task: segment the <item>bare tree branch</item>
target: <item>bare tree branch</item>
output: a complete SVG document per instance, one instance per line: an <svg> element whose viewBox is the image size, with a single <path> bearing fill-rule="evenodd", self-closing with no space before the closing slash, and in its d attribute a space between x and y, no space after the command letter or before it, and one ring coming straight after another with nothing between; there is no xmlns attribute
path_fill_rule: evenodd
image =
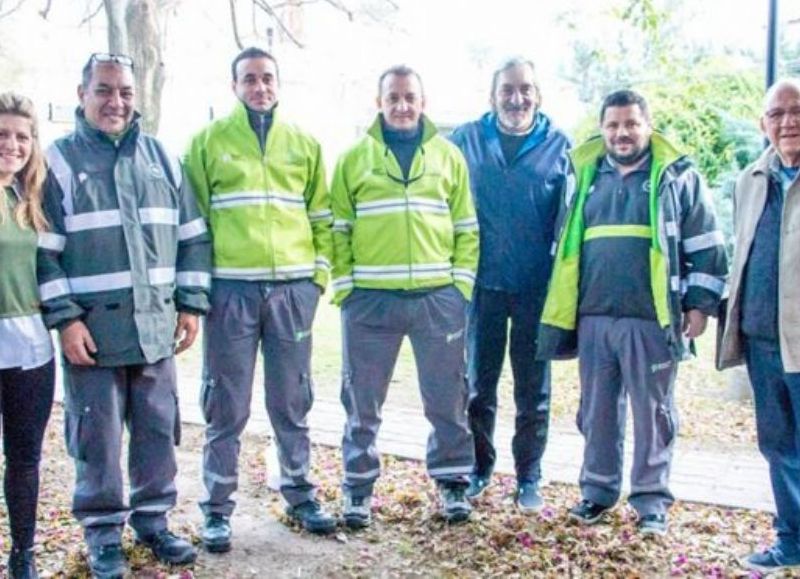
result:
<svg viewBox="0 0 800 579"><path fill-rule="evenodd" d="M344 0L251 0L250 5L252 9L251 15L253 34L261 36L257 23L257 15L264 14L272 21L279 31L283 34L298 48L304 48L304 45L292 30L280 11L284 9L301 7L322 2L343 13L351 22L355 20L356 11L350 9ZM243 45L236 15L236 0L229 0L234 37L237 45L240 49ZM382 22L385 18L374 13L370 10L362 7L358 11L376 22ZM381 0L393 11L399 10L399 4L394 0Z"/></svg>
<svg viewBox="0 0 800 579"><path fill-rule="evenodd" d="M16 11L21 7L25 0L18 0L16 4L4 12L0 12L0 19L4 18L10 15ZM0 2L0 10L2 10L2 2Z"/></svg>
<svg viewBox="0 0 800 579"><path fill-rule="evenodd" d="M325 0L327 3L336 9L341 11L345 13L349 21L353 21L354 17L353 12L346 7L343 3L338 0Z"/></svg>
<svg viewBox="0 0 800 579"><path fill-rule="evenodd" d="M229 0L230 13L230 17L233 30L234 39L238 48L241 50L245 47L244 46L241 40L238 29L238 23L236 15L235 0Z"/></svg>
<svg viewBox="0 0 800 579"><path fill-rule="evenodd" d="M52 7L52 0L47 0L44 5L42 9L42 10L39 11L39 15L44 19L46 20L48 18L50 11Z"/></svg>
<svg viewBox="0 0 800 579"><path fill-rule="evenodd" d="M97 7L93 11L83 18L79 24L79 26L86 24L99 14L102 9L103 9L104 5L103 1L101 0Z"/></svg>
<svg viewBox="0 0 800 579"><path fill-rule="evenodd" d="M304 48L304 46L285 24L282 19L266 1L262 0L252 0L254 6L256 6L268 15L277 25L284 34L299 48Z"/></svg>

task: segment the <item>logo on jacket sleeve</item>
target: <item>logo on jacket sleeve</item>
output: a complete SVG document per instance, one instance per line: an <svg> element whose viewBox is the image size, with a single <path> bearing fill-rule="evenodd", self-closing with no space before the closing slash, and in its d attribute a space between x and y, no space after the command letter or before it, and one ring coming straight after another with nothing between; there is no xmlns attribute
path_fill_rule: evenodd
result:
<svg viewBox="0 0 800 579"><path fill-rule="evenodd" d="M163 168L159 164L155 163L151 163L148 168L149 174L151 178L156 179L165 179L165 174Z"/></svg>

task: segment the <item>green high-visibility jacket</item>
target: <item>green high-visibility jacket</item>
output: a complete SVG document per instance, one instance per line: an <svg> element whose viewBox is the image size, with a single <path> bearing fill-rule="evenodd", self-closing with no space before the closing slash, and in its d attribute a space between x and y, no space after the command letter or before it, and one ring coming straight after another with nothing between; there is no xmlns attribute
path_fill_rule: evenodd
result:
<svg viewBox="0 0 800 579"><path fill-rule="evenodd" d="M695 308L709 315L715 315L725 289L727 266L723 235L717 227L713 206L707 197L702 180L687 158L661 135L655 132L651 138L650 149L652 154L649 194L650 220L650 285L658 322L665 330L665 338L675 358L679 360L689 356L694 346L682 335L682 313ZM598 164L606 153L602 137L595 137L571 152L571 157L575 179L575 193L567 201L553 269L539 331L538 358L553 359L574 357L577 352L579 281L581 249L586 233L583 210L597 171ZM624 226L604 226L592 232L592 237L626 235L639 228Z"/></svg>
<svg viewBox="0 0 800 579"><path fill-rule="evenodd" d="M256 133L250 127L246 107L239 102L232 114L212 123L192 139L184 160L188 176L195 190L199 207L208 222L213 244L213 278L261 281L276 281L308 278L324 288L328 280L332 250L331 226L332 219L320 145L312 137L291 124L282 121L278 110L273 110L273 121L262 153Z"/></svg>
<svg viewBox="0 0 800 579"><path fill-rule="evenodd" d="M438 134L434 125L423 115L423 131L421 143L414 155L408 176L404 177L396 158L383 139L380 117L376 119L366 135L339 159L334 175L331 193L334 216L334 262L333 275L334 303L341 303L354 288L409 290L438 287L454 283L467 300L471 298L478 261L478 225L470 191L467 165L459 149Z"/></svg>

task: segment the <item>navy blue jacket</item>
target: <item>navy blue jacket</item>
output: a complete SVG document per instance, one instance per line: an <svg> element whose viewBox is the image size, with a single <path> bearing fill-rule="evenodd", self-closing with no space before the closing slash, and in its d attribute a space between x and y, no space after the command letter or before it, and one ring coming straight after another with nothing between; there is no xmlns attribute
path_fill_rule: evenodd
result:
<svg viewBox="0 0 800 579"><path fill-rule="evenodd" d="M461 149L468 163L471 186L480 228L480 256L476 284L484 288L527 294L543 303L552 267L551 249L556 237L555 223L566 185L569 168L568 150L571 144L563 132L554 128L546 115L537 112L534 128L512 162L507 163L502 152L494 113L487 113L480 119L457 128L450 138Z"/></svg>

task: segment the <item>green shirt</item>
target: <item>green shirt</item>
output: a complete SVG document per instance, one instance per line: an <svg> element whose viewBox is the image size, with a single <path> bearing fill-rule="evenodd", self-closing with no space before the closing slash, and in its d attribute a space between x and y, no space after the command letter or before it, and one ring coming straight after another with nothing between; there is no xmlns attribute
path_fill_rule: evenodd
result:
<svg viewBox="0 0 800 579"><path fill-rule="evenodd" d="M36 259L37 235L34 228L22 228L12 216L19 201L13 187L6 187L1 202L5 204L6 216L0 226L0 283L0 318L33 314L39 312L39 302L36 277Z"/></svg>

